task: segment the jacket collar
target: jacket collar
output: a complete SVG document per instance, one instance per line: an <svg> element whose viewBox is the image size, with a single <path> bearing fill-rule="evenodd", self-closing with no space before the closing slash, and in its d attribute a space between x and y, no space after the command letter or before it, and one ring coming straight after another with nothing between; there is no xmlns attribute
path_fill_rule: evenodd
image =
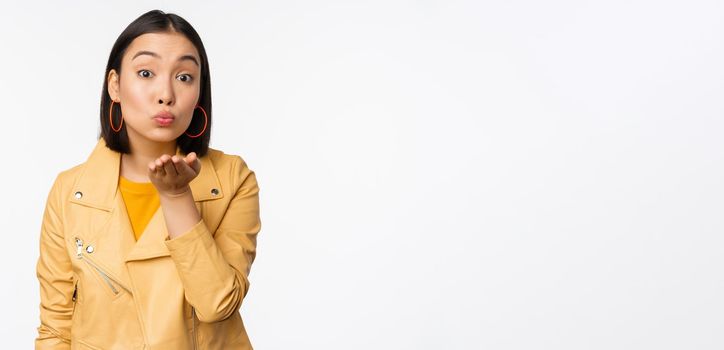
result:
<svg viewBox="0 0 724 350"><path fill-rule="evenodd" d="M121 158L121 154L107 147L105 140L101 137L85 163L82 173L75 183L71 192L71 202L108 211L112 210L118 188ZM201 162L201 170L198 176L189 183L195 202L224 198L219 179L209 155L214 150L210 149L206 156L199 158ZM178 146L175 154L185 156Z"/></svg>

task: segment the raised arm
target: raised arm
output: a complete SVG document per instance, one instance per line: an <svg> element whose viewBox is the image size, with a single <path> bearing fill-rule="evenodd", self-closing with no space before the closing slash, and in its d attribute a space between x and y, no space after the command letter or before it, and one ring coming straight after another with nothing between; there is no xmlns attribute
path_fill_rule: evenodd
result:
<svg viewBox="0 0 724 350"><path fill-rule="evenodd" d="M259 208L259 189L255 174L239 156L234 167L235 182L233 188L233 196L225 213L215 232L211 232L202 218L187 232L176 238L167 240L166 244L175 263L185 290L186 298L195 309L200 320L204 322L213 322L226 319L239 310L241 303L249 288L248 275L256 254L256 238L261 226Z"/></svg>

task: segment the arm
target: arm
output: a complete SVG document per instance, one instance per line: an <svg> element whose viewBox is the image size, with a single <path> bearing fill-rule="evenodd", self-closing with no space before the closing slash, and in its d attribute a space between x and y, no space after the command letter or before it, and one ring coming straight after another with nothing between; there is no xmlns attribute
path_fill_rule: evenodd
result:
<svg viewBox="0 0 724 350"><path fill-rule="evenodd" d="M212 233L202 218L186 232L165 242L175 263L185 290L186 299L196 309L199 319L204 322L212 322L224 320L238 311L249 287L248 275L256 254L256 238L261 226L259 211L259 189L255 174L239 156L233 171L237 179L233 189L233 197L216 231Z"/></svg>
<svg viewBox="0 0 724 350"><path fill-rule="evenodd" d="M61 193L57 176L48 195L42 221L40 236L40 254L36 267L37 275L40 285L40 325L37 329L39 334L35 340L35 349L70 349L70 333L74 304L73 296L75 288L70 259L65 244L60 210L61 204Z"/></svg>

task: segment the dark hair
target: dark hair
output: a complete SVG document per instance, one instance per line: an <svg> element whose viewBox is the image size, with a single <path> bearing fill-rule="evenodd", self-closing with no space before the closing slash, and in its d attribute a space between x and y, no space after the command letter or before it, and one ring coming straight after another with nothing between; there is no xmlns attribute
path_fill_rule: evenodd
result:
<svg viewBox="0 0 724 350"><path fill-rule="evenodd" d="M208 119L206 129L201 136L194 138L189 137L185 133L177 138L177 144L184 155L194 151L198 157L202 157L207 153L209 145L212 120L212 111L209 64L203 43L194 28L184 18L172 13L165 13L159 10L153 10L143 14L127 26L117 39L111 50L104 77L104 82L101 97L100 116L101 128L99 138L103 136L108 147L115 151L128 154L130 150L129 141L125 123L118 132L112 131L110 124L110 108L112 100L108 92L108 73L114 68L120 77L122 59L127 48L135 38L143 34L150 33L176 32L182 34L191 41L199 53L201 62L200 93L198 103L207 113ZM204 113L197 108L194 112L191 123L187 132L194 135L201 131L204 126ZM114 128L121 123L121 110L119 104L113 104Z"/></svg>

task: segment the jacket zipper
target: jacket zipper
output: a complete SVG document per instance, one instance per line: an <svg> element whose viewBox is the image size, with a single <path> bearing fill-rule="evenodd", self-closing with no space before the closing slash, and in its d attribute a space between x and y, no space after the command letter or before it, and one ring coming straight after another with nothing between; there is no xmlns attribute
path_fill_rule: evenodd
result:
<svg viewBox="0 0 724 350"><path fill-rule="evenodd" d="M73 305L73 313L75 313L76 306L78 301L78 281L76 280L74 284L74 289L72 297Z"/></svg>
<svg viewBox="0 0 724 350"><path fill-rule="evenodd" d="M195 309L192 305L192 329L193 345L193 349L196 350L197 348L196 331L195 326L196 320L195 313Z"/></svg>
<svg viewBox="0 0 724 350"><path fill-rule="evenodd" d="M89 259L82 259L96 270L102 277L115 295L119 293L118 289L111 283L111 278L94 263ZM83 258L82 250L83 246L83 241L79 238L75 237L77 250L76 252L78 260Z"/></svg>

